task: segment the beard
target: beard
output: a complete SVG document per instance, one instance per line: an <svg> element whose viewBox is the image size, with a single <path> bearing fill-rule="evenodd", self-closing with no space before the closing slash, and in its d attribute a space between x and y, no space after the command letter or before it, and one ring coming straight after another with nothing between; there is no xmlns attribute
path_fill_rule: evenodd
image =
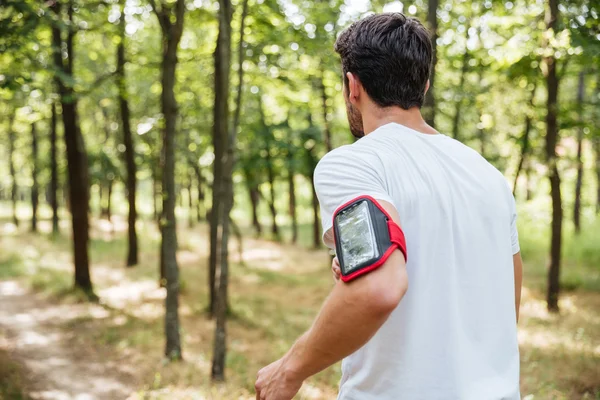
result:
<svg viewBox="0 0 600 400"><path fill-rule="evenodd" d="M350 100L346 99L346 105L347 115L351 132L353 136L357 139L364 137L364 133L363 122L362 116L359 110L354 107L349 101Z"/></svg>

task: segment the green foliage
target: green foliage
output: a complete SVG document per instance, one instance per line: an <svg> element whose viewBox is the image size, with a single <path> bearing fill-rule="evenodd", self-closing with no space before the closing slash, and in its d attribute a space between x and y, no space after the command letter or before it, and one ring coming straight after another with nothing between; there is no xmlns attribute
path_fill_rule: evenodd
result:
<svg viewBox="0 0 600 400"><path fill-rule="evenodd" d="M0 258L0 280L12 278L20 276L24 274L25 270L22 259L19 255L15 254L3 254Z"/></svg>

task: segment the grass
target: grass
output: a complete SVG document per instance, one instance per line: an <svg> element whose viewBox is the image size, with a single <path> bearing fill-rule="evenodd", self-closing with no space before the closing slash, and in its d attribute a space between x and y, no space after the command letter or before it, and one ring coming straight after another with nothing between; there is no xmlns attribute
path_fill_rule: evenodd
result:
<svg viewBox="0 0 600 400"><path fill-rule="evenodd" d="M17 254L13 253L4 253L0 255L0 279L6 279L20 276L24 274L24 268L21 257Z"/></svg>
<svg viewBox="0 0 600 400"><path fill-rule="evenodd" d="M134 268L124 268L126 245L124 232L109 233L96 220L91 245L92 275L104 312L100 315L91 311L65 322L63 328L76 334L78 347L102 354L107 359L135 366L138 399L210 398L215 399L252 399L252 389L257 370L282 355L302 332L308 328L331 286L327 250L314 250L244 237L243 265L237 257L238 245L234 238L231 249L232 255L230 301L232 309L228 327L227 382L214 386L209 380L214 323L206 317L207 299L206 281L207 229L203 224L189 230L184 222L179 225L180 250L178 256L184 290L181 294L181 319L184 363L165 363L163 356L163 289L158 288L158 236L154 222L142 222L140 226L140 264ZM526 265L520 338L522 365L522 396L526 400L600 399L600 263L600 249L596 241L600 234L600 221L589 221L580 235L575 237L566 223L563 257L561 315L547 314L544 301L548 224L533 206L528 205L520 210L520 228L522 251ZM82 301L71 292L72 276L69 239L65 236L55 237L25 233L23 228L0 241L0 279L19 278L53 302ZM307 381L300 399L334 399L339 377L339 366L334 366ZM310 229L302 229L303 241L310 244ZM0 362L7 356L0 354Z"/></svg>
<svg viewBox="0 0 600 400"><path fill-rule="evenodd" d="M21 365L12 359L10 355L4 350L0 348L0 400L28 400L32 399L27 394L25 389L25 372Z"/></svg>

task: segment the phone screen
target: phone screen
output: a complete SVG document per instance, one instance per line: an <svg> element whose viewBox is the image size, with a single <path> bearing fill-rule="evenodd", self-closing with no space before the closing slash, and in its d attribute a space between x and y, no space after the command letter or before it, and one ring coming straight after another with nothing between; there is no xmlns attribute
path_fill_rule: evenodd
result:
<svg viewBox="0 0 600 400"><path fill-rule="evenodd" d="M372 259L379 257L379 251L376 243L374 230L367 201L360 201L349 208L341 212L336 216L336 220L341 247L343 262L344 274L350 272L357 266Z"/></svg>

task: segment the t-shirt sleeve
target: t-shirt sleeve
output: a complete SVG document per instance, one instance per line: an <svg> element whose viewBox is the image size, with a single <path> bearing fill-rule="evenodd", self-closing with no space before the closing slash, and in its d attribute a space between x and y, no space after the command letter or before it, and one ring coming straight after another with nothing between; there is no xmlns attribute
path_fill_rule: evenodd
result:
<svg viewBox="0 0 600 400"><path fill-rule="evenodd" d="M323 240L326 244L332 238L333 214L343 204L361 195L368 195L376 199L393 203L387 192L383 177L383 166L379 158L368 154L357 154L346 147L341 147L330 152L320 161L315 170L314 177L314 184L320 206L320 210L323 233Z"/></svg>
<svg viewBox="0 0 600 400"><path fill-rule="evenodd" d="M513 255L519 253L520 251L519 239L517 227L517 216L516 205L514 197L510 192L510 211L511 225L510 229L511 231L511 239L512 251Z"/></svg>

